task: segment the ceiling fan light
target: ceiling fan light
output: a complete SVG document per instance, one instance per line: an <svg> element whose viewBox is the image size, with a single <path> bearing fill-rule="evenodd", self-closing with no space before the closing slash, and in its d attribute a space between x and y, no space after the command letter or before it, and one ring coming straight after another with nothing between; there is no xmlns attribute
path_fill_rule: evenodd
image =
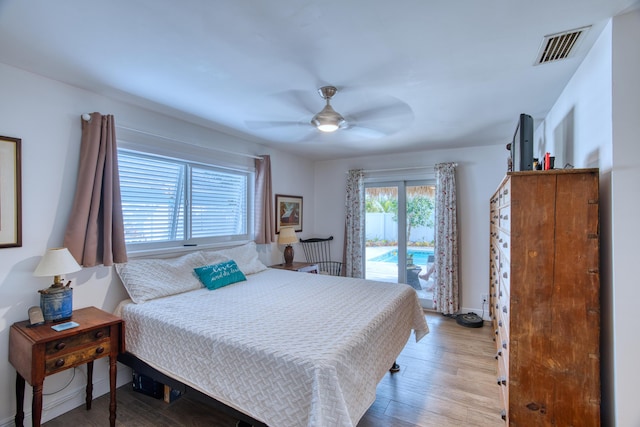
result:
<svg viewBox="0 0 640 427"><path fill-rule="evenodd" d="M333 132L337 130L345 121L343 117L338 113L327 103L323 110L314 116L311 122L317 129L323 132Z"/></svg>
<svg viewBox="0 0 640 427"><path fill-rule="evenodd" d="M338 125L328 123L330 124L321 124L316 126L318 130L322 131L323 132L332 132L336 131L339 127Z"/></svg>
<svg viewBox="0 0 640 427"><path fill-rule="evenodd" d="M317 129L323 132L331 133L332 132L336 131L339 127L338 125L334 124L325 124L317 126Z"/></svg>

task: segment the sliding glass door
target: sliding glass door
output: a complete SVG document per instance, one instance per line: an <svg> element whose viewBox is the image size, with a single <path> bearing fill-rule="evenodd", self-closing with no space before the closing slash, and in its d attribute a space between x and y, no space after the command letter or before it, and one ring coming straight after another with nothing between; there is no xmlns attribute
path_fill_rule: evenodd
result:
<svg viewBox="0 0 640 427"><path fill-rule="evenodd" d="M366 218L365 223L365 275L366 279L408 284L416 289L424 308L432 308L434 278L431 270L434 260L434 239L435 183L427 181L393 181L365 185Z"/></svg>

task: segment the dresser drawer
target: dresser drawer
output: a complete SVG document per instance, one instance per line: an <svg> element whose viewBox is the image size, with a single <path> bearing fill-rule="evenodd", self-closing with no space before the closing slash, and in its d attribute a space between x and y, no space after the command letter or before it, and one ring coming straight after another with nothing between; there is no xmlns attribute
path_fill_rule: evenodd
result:
<svg viewBox="0 0 640 427"><path fill-rule="evenodd" d="M75 351L80 346L90 343L99 341L110 336L110 328L106 327L88 331L83 333L52 341L46 343L45 356L62 354Z"/></svg>
<svg viewBox="0 0 640 427"><path fill-rule="evenodd" d="M509 291L510 287L510 276L511 276L509 259L502 253L500 253L499 269L498 276L500 283L500 290L505 290Z"/></svg>
<svg viewBox="0 0 640 427"><path fill-rule="evenodd" d="M511 219L510 210L511 210L509 206L503 208L501 208L498 215L498 223L499 227L506 230L510 229L510 223Z"/></svg>
<svg viewBox="0 0 640 427"><path fill-rule="evenodd" d="M510 234L504 230L500 229L497 233L497 244L501 252L505 257L510 258L511 238Z"/></svg>
<svg viewBox="0 0 640 427"><path fill-rule="evenodd" d="M503 318L498 317L497 322L497 327L496 344L497 350L496 355L498 360L503 361L505 366L510 366L508 365L509 359L509 352L510 348L508 330L504 326L506 325Z"/></svg>
<svg viewBox="0 0 640 427"><path fill-rule="evenodd" d="M49 355L45 360L45 374L48 375L55 372L92 361L110 354L110 339L108 338L90 342L84 345L79 345L74 347L70 347L68 351L55 355Z"/></svg>
<svg viewBox="0 0 640 427"><path fill-rule="evenodd" d="M500 206L510 205L511 189L511 181L509 180L505 182L500 191L499 199L500 201Z"/></svg>
<svg viewBox="0 0 640 427"><path fill-rule="evenodd" d="M506 379L506 384L499 383L501 404L503 409L503 417L506 421L508 413L507 413L509 406L509 389L508 385L509 381L508 372L505 365L503 360L498 360L498 378L502 378Z"/></svg>

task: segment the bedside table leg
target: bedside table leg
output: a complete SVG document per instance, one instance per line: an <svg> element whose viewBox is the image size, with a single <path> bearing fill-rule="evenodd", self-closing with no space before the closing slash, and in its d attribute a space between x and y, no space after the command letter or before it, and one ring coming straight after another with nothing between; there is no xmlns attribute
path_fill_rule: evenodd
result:
<svg viewBox="0 0 640 427"><path fill-rule="evenodd" d="M109 404L110 416L109 418L110 422L110 427L115 427L116 413L116 389L117 367L116 363L117 359L117 355L110 355L109 358L109 365L110 387L110 406Z"/></svg>
<svg viewBox="0 0 640 427"><path fill-rule="evenodd" d="M92 382L93 372L93 367L94 363L95 362L91 361L87 363L87 374L86 397L86 410L90 410L91 408L92 396L93 386Z"/></svg>
<svg viewBox="0 0 640 427"><path fill-rule="evenodd" d="M15 425L18 427L22 427L24 419L24 399L25 383L25 379L17 372L16 383L16 408Z"/></svg>
<svg viewBox="0 0 640 427"><path fill-rule="evenodd" d="M43 386L43 382L39 382L41 383L33 384L32 411L32 427L40 427L41 425L42 408Z"/></svg>

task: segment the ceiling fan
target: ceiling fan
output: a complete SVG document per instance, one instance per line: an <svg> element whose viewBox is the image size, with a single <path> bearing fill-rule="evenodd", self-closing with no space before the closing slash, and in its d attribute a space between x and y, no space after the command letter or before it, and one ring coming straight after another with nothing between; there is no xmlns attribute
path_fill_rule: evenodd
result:
<svg viewBox="0 0 640 427"><path fill-rule="evenodd" d="M321 97L326 100L326 104L324 108L312 118L310 123L313 125L319 130L323 132L333 132L339 129L342 125L346 124L346 122L342 115L341 115L334 110L330 104L330 100L337 93L337 88L333 86L323 86L317 90Z"/></svg>
<svg viewBox="0 0 640 427"><path fill-rule="evenodd" d="M246 121L247 127L260 133L268 133L281 139L287 136L293 141L302 139L307 140L314 136L308 132L314 129L324 134L345 132L358 138L377 138L395 133L410 124L413 119L413 112L409 105L395 97L380 94L376 91L360 92L357 97L353 96L340 101L347 104L362 103L366 104L368 108L360 109L351 108L351 112L343 116L332 107L331 101L338 91L337 87L330 85L320 86L317 92L327 103L321 111L314 113L308 101L308 92L293 90L281 94L293 108L303 110L306 118L296 121ZM352 95L355 91L349 89L348 93ZM288 132L283 131L283 127L289 128ZM309 113L314 115L309 119Z"/></svg>

